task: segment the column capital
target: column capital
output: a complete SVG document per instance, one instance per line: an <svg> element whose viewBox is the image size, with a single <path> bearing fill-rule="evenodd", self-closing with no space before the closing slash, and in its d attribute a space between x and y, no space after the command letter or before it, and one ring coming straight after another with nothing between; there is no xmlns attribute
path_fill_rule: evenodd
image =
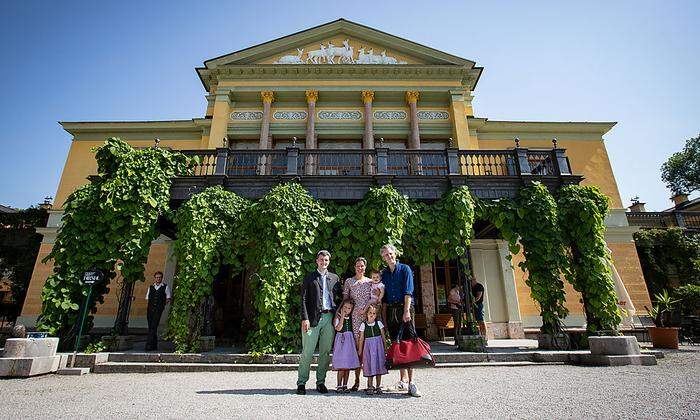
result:
<svg viewBox="0 0 700 420"><path fill-rule="evenodd" d="M373 101L374 95L374 91L368 90L363 90L361 93L362 99L365 104L374 102Z"/></svg>
<svg viewBox="0 0 700 420"><path fill-rule="evenodd" d="M308 103L315 103L318 99L318 91L316 90L306 90L305 93L306 99Z"/></svg>
<svg viewBox="0 0 700 420"><path fill-rule="evenodd" d="M417 91L406 91L405 95L406 97L406 101L409 103L417 103L417 102L419 98L419 92Z"/></svg>
<svg viewBox="0 0 700 420"><path fill-rule="evenodd" d="M274 92L272 91L261 91L261 97L263 102L266 103L272 103L274 100Z"/></svg>

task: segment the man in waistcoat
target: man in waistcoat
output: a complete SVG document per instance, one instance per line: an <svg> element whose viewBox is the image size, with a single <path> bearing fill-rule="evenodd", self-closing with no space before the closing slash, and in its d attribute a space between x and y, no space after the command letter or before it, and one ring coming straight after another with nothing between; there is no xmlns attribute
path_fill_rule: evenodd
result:
<svg viewBox="0 0 700 420"><path fill-rule="evenodd" d="M154 283L150 285L145 296L148 302L147 310L148 330L148 336L145 351L157 350L158 340L157 332L161 317L165 307L171 300L171 291L168 285L163 282L163 273L159 271L154 274Z"/></svg>

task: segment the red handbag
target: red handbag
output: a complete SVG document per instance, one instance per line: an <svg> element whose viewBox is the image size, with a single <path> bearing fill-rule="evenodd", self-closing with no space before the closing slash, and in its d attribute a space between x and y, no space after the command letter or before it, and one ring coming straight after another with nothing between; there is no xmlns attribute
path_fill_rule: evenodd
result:
<svg viewBox="0 0 700 420"><path fill-rule="evenodd" d="M422 367L431 367L435 365L433 354L432 356L430 345L426 342L418 337L412 322L408 322L401 325L397 336L397 340L392 343L387 352L386 365L388 369L392 369ZM413 337L409 339L403 339L404 327L408 325L409 332Z"/></svg>

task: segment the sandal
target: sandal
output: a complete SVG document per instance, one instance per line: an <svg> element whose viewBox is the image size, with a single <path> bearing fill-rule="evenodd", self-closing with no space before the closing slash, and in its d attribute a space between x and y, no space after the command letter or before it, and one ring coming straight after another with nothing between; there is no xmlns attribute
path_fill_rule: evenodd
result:
<svg viewBox="0 0 700 420"><path fill-rule="evenodd" d="M368 387L366 390L366 394L369 395L373 395L375 392L375 388L373 387Z"/></svg>
<svg viewBox="0 0 700 420"><path fill-rule="evenodd" d="M344 386L343 388L343 392L346 393L350 393L351 391L351 389L349 388L346 387L348 386Z"/></svg>
<svg viewBox="0 0 700 420"><path fill-rule="evenodd" d="M383 390L381 386L377 386L379 387L376 387L374 393L380 395L378 394L383 394Z"/></svg>
<svg viewBox="0 0 700 420"><path fill-rule="evenodd" d="M359 389L359 383L355 383L350 389L349 387L349 391L353 392L357 392Z"/></svg>
<svg viewBox="0 0 700 420"><path fill-rule="evenodd" d="M336 388L336 393L343 393L345 388L347 387L339 385Z"/></svg>

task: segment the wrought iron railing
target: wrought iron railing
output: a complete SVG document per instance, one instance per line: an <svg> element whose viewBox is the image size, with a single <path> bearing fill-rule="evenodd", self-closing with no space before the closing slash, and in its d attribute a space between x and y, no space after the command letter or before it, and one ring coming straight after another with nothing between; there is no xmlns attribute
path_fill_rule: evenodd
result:
<svg viewBox="0 0 700 420"><path fill-rule="evenodd" d="M521 148L505 150L460 150L456 149L438 150L406 150L381 148L361 150L355 149L302 149L290 147L285 149L241 150L218 149L214 150L182 151L189 156L198 156L193 176L225 175L234 176L296 175L301 176L362 176L383 175L406 176L438 176L459 175L471 177L516 177L529 176L548 177L572 174L564 149L554 149L544 150Z"/></svg>

